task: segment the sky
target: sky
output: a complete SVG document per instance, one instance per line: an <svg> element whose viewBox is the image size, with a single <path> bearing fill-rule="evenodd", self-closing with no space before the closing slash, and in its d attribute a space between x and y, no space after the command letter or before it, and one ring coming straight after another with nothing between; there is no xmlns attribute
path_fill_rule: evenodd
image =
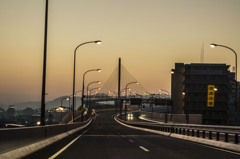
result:
<svg viewBox="0 0 240 159"><path fill-rule="evenodd" d="M86 70L98 68L102 69L102 73L92 72L87 75L86 83L97 80L105 82L117 66L118 58L121 57L124 66L138 81L144 88L153 93L160 89L171 91L171 76L170 72L174 67L176 63L199 63L202 48L204 43L204 63L225 63L234 67L235 61L234 54L228 49L217 47L213 49L208 46L212 42L228 46L240 54L240 0L234 0L120 0L49 0L47 64L46 93L47 91L46 102L61 96L72 94L74 48L83 42L95 40L102 40L102 45L88 44L80 47L77 52L76 77L76 90L81 90L82 75ZM0 0L0 89L0 103L9 104L31 101L41 101L44 36L45 0Z"/></svg>

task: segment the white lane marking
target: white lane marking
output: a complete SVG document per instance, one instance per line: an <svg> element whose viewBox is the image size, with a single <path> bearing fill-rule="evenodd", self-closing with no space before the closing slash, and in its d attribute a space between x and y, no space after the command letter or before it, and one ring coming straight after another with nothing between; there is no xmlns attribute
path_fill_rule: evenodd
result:
<svg viewBox="0 0 240 159"><path fill-rule="evenodd" d="M146 152L150 152L150 151L142 146L139 146L139 148L140 148Z"/></svg>
<svg viewBox="0 0 240 159"><path fill-rule="evenodd" d="M134 141L130 139L128 141L132 143L134 143Z"/></svg>
<svg viewBox="0 0 240 159"><path fill-rule="evenodd" d="M120 135L124 138L127 136L124 135Z"/></svg>
<svg viewBox="0 0 240 159"><path fill-rule="evenodd" d="M52 156L47 159L54 159L55 158L59 155L70 146L78 139L85 134L88 130L84 131L81 135L78 136L68 144L56 153Z"/></svg>

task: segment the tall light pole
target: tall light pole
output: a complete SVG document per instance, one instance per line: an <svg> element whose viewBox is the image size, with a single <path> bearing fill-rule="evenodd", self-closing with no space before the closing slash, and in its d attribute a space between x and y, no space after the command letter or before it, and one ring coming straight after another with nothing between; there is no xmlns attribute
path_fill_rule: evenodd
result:
<svg viewBox="0 0 240 159"><path fill-rule="evenodd" d="M90 82L87 86L87 104L89 108L89 95L88 97L89 90L89 86L96 83L98 84L102 84L101 83L100 81L92 81L94 82Z"/></svg>
<svg viewBox="0 0 240 159"><path fill-rule="evenodd" d="M75 48L74 55L74 62L73 77L73 101L71 102L73 102L72 106L73 120L74 122L74 117L75 103L75 96L74 98L75 94L75 73L76 59L76 52L79 47L86 44L91 43L95 43L99 45L101 44L101 41L99 40L95 40L97 41L91 41L83 43L79 45Z"/></svg>
<svg viewBox="0 0 240 159"><path fill-rule="evenodd" d="M59 107L55 109L58 111L60 110L61 112L61 123L62 121L62 111L65 109L63 107Z"/></svg>
<svg viewBox="0 0 240 159"><path fill-rule="evenodd" d="M89 99L91 99L92 92L95 90L100 90L100 88L99 87L95 88L90 89L89 93L90 91L90 98ZM89 108L91 108L90 105L91 105L90 103ZM90 100L90 101L91 101L92 100Z"/></svg>
<svg viewBox="0 0 240 159"><path fill-rule="evenodd" d="M131 83L127 83L125 89L125 121L127 117L127 103L126 105L127 97L127 90L129 85L134 84L140 84L137 82L129 82Z"/></svg>
<svg viewBox="0 0 240 159"><path fill-rule="evenodd" d="M45 93L46 81L46 68L47 52L47 34L48 18L48 0L46 0L45 15L45 26L44 43L44 48L43 65L43 73L42 84L42 88L41 105L41 120L40 124L43 125L45 125L45 99L46 91Z"/></svg>
<svg viewBox="0 0 240 159"><path fill-rule="evenodd" d="M83 75L82 89L82 98L81 102L83 109L84 107L84 88L85 84L84 83L85 79L85 75L89 72L95 71L99 72L102 70L100 69L93 69L86 71ZM83 113L85 112L82 112L82 116L81 120L83 123Z"/></svg>
<svg viewBox="0 0 240 159"><path fill-rule="evenodd" d="M84 105L84 93L85 79L85 75L89 72L95 71L100 72L101 72L101 69L93 69L86 71L83 75L82 89L82 103L81 103L83 107Z"/></svg>
<svg viewBox="0 0 240 159"><path fill-rule="evenodd" d="M237 74L237 53L231 48L227 46L222 45L213 43L212 44L211 42L210 47L214 48L218 46L226 48L232 51L235 55L235 68L236 68L235 72L236 76L235 75L236 81L236 87L235 90L236 88L235 93L236 93L235 100L236 108L239 109L238 106L238 89Z"/></svg>

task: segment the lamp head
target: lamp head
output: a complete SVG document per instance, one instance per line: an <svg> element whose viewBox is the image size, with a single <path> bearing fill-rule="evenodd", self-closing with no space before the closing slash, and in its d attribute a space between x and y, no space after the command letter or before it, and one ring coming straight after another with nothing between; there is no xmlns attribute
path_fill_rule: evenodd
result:
<svg viewBox="0 0 240 159"><path fill-rule="evenodd" d="M171 74L174 74L174 71L171 71Z"/></svg>
<svg viewBox="0 0 240 159"><path fill-rule="evenodd" d="M99 45L103 42L100 40L96 40L95 43Z"/></svg>
<svg viewBox="0 0 240 159"><path fill-rule="evenodd" d="M210 46L211 48L215 48L217 45L218 44L211 43Z"/></svg>
<svg viewBox="0 0 240 159"><path fill-rule="evenodd" d="M139 82L135 83L138 84L139 84Z"/></svg>
<svg viewBox="0 0 240 159"><path fill-rule="evenodd" d="M99 84L101 84L101 81L96 82Z"/></svg>
<svg viewBox="0 0 240 159"><path fill-rule="evenodd" d="M97 72L101 72L101 69L97 69Z"/></svg>
<svg viewBox="0 0 240 159"><path fill-rule="evenodd" d="M183 92L182 91L182 95L185 95L187 93Z"/></svg>
<svg viewBox="0 0 240 159"><path fill-rule="evenodd" d="M62 111L64 110L64 107L60 106L59 107L58 109Z"/></svg>

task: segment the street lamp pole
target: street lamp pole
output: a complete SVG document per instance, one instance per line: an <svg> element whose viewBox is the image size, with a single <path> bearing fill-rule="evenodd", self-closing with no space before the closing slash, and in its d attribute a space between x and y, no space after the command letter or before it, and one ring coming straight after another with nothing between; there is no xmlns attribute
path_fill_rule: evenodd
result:
<svg viewBox="0 0 240 159"><path fill-rule="evenodd" d="M40 124L43 125L45 125L45 99L46 91L45 93L46 81L46 68L47 52L47 37L48 15L48 0L46 0L45 18L45 26L44 43L44 48L43 65L43 73L42 84L42 88L41 105L41 120Z"/></svg>
<svg viewBox="0 0 240 159"><path fill-rule="evenodd" d="M97 41L91 41L83 43L79 45L75 48L74 55L74 62L73 77L73 99L72 104L73 102L72 106L73 120L74 123L74 117L75 103L75 73L76 67L75 69L76 65L76 52L79 47L86 44L91 43L95 43L100 45L101 43L101 41L99 40L95 40Z"/></svg>
<svg viewBox="0 0 240 159"><path fill-rule="evenodd" d="M236 95L235 96L236 108L239 109L238 106L238 89L237 74L237 53L231 48L227 46L222 45L213 43L212 44L211 42L210 47L215 48L217 46L223 47L228 49L232 51L235 55L235 67L236 71L235 69L236 78L235 76L236 80L236 89L235 87L236 90L235 91Z"/></svg>
<svg viewBox="0 0 240 159"><path fill-rule="evenodd" d="M84 89L85 83L84 85L85 81L85 75L89 72L95 71L99 72L102 70L100 69L92 69L87 71L83 74L83 78L82 89L82 107L84 104Z"/></svg>
<svg viewBox="0 0 240 159"><path fill-rule="evenodd" d="M92 95L92 91L94 91L94 90L100 90L100 88L98 87L97 88L93 88L89 91L90 92L90 98L89 99L90 99L90 101L91 101L91 95ZM91 104L89 105L89 108L90 108ZM91 102L90 103L91 103Z"/></svg>
<svg viewBox="0 0 240 159"><path fill-rule="evenodd" d="M89 98L88 93L89 95L88 91L89 93L89 86L95 83L101 84L100 83L102 82L98 81L92 81L94 82L90 82L87 86L87 105L89 108Z"/></svg>
<svg viewBox="0 0 240 159"><path fill-rule="evenodd" d="M127 97L127 90L129 85L132 84L140 84L137 82L129 82L131 83L127 83L125 89L125 122L127 118L127 103L126 105L127 101L126 103Z"/></svg>
<svg viewBox="0 0 240 159"><path fill-rule="evenodd" d="M82 89L82 99L81 102L83 108L84 106L84 89L85 75L89 72L95 71L99 72L102 70L100 69L93 69L86 71L83 75ZM83 112L82 114L82 122L83 120Z"/></svg>

